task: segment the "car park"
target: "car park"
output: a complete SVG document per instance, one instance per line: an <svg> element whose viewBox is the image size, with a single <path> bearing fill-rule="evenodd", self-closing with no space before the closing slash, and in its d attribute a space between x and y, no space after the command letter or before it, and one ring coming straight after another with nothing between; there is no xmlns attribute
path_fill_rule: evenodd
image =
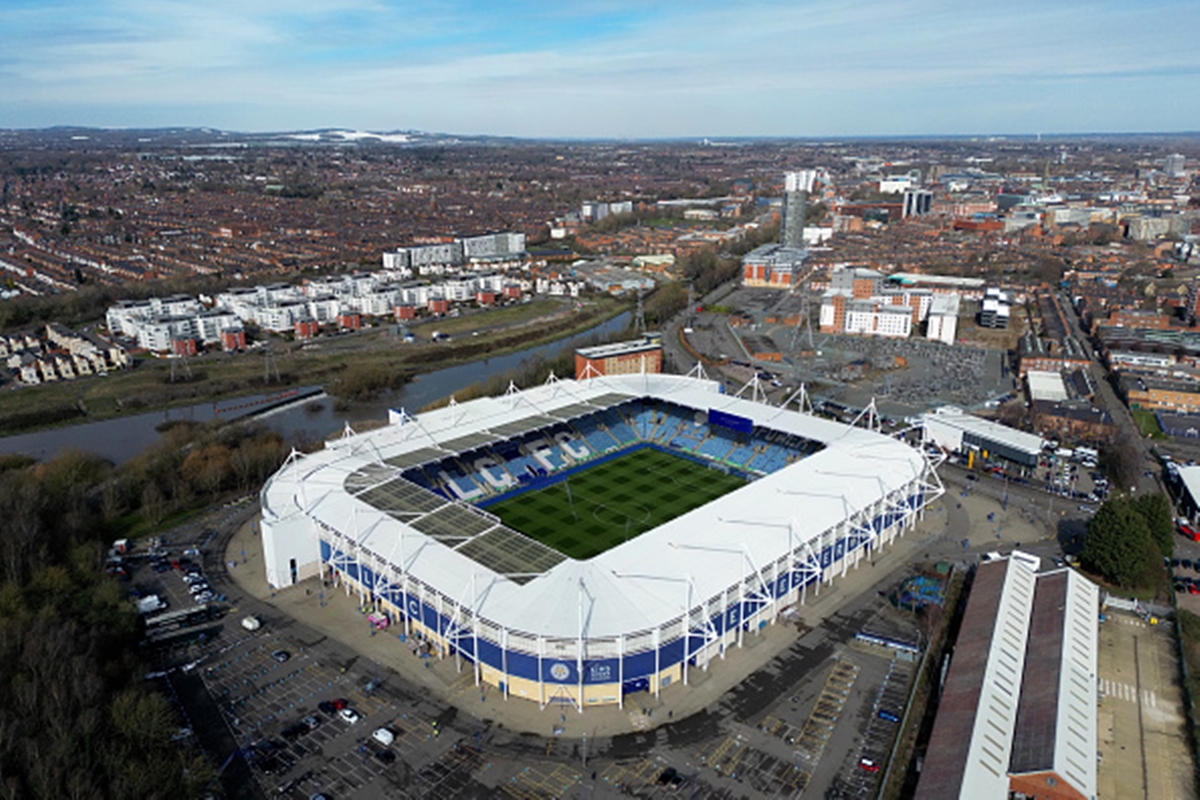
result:
<svg viewBox="0 0 1200 800"><path fill-rule="evenodd" d="M301 722L296 722L287 726L282 730L281 735L286 741L294 741L302 735L309 731L308 726Z"/></svg>
<svg viewBox="0 0 1200 800"><path fill-rule="evenodd" d="M657 779L658 784L666 786L677 787L681 786L686 781L685 777L679 774L677 769L673 767L666 767Z"/></svg>

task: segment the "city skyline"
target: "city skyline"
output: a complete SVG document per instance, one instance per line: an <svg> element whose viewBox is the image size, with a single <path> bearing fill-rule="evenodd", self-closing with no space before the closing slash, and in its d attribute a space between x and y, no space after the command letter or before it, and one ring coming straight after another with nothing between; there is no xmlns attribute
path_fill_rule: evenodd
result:
<svg viewBox="0 0 1200 800"><path fill-rule="evenodd" d="M1200 26L1200 6L1176 2L1013 4L977 10L935 0L897 7L860 3L811 2L783 8L766 4L639 4L612 2L567 5L444 3L431 10L378 0L303 0L280 11L268 2L165 3L136 0L18 2L0 9L0 68L7 90L0 99L0 127L27 128L68 125L123 128L193 126L252 132L341 128L381 131L414 130L552 138L663 138L697 136L876 136L1196 131L1200 128L1200 111L1182 99L1195 95L1200 59L1188 39Z"/></svg>

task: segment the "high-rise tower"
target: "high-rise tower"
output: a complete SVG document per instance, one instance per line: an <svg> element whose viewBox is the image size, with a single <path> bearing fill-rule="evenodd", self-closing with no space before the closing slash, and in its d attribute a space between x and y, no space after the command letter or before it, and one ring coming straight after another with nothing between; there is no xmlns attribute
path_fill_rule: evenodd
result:
<svg viewBox="0 0 1200 800"><path fill-rule="evenodd" d="M816 176L814 169L785 173L785 180L783 200L783 212L780 243L786 248L804 249L803 231L804 231L808 194L812 191Z"/></svg>

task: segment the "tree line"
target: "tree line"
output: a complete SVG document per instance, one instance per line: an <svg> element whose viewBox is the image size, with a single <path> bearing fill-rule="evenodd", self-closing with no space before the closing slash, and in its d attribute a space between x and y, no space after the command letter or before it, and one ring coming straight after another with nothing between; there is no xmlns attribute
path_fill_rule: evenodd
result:
<svg viewBox="0 0 1200 800"><path fill-rule="evenodd" d="M140 530L154 530L171 516L207 506L232 491L244 492L259 484L280 466L288 451L278 434L235 426L215 431L199 426L178 426L165 432L162 442L120 468L91 455L71 451L41 464L17 455L0 458L0 673L0 798L172 798L197 796L215 772L199 751L170 741L182 723L162 694L142 679L148 665L138 647L140 623L121 583L103 571L107 542Z"/></svg>

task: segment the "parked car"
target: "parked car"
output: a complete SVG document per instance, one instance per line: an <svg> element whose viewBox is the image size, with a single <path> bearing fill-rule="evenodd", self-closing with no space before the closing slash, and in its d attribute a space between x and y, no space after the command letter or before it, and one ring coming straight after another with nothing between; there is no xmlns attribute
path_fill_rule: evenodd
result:
<svg viewBox="0 0 1200 800"><path fill-rule="evenodd" d="M858 766L865 771L872 773L877 773L880 769L879 765L871 759L865 757L861 757L858 763Z"/></svg>
<svg viewBox="0 0 1200 800"><path fill-rule="evenodd" d="M290 659L290 651L280 649L271 653L272 658L279 663L283 663Z"/></svg>
<svg viewBox="0 0 1200 800"><path fill-rule="evenodd" d="M387 747L393 744L395 737L394 733L386 727L382 727L375 730L372 734L372 738L384 746Z"/></svg>
<svg viewBox="0 0 1200 800"><path fill-rule="evenodd" d="M360 721L361 717L358 712L351 708L347 707L339 710L339 716L346 722L350 724L354 724Z"/></svg>
<svg viewBox="0 0 1200 800"><path fill-rule="evenodd" d="M308 726L301 722L296 722L287 726L282 730L281 734L286 741L294 741L302 735L309 731Z"/></svg>

